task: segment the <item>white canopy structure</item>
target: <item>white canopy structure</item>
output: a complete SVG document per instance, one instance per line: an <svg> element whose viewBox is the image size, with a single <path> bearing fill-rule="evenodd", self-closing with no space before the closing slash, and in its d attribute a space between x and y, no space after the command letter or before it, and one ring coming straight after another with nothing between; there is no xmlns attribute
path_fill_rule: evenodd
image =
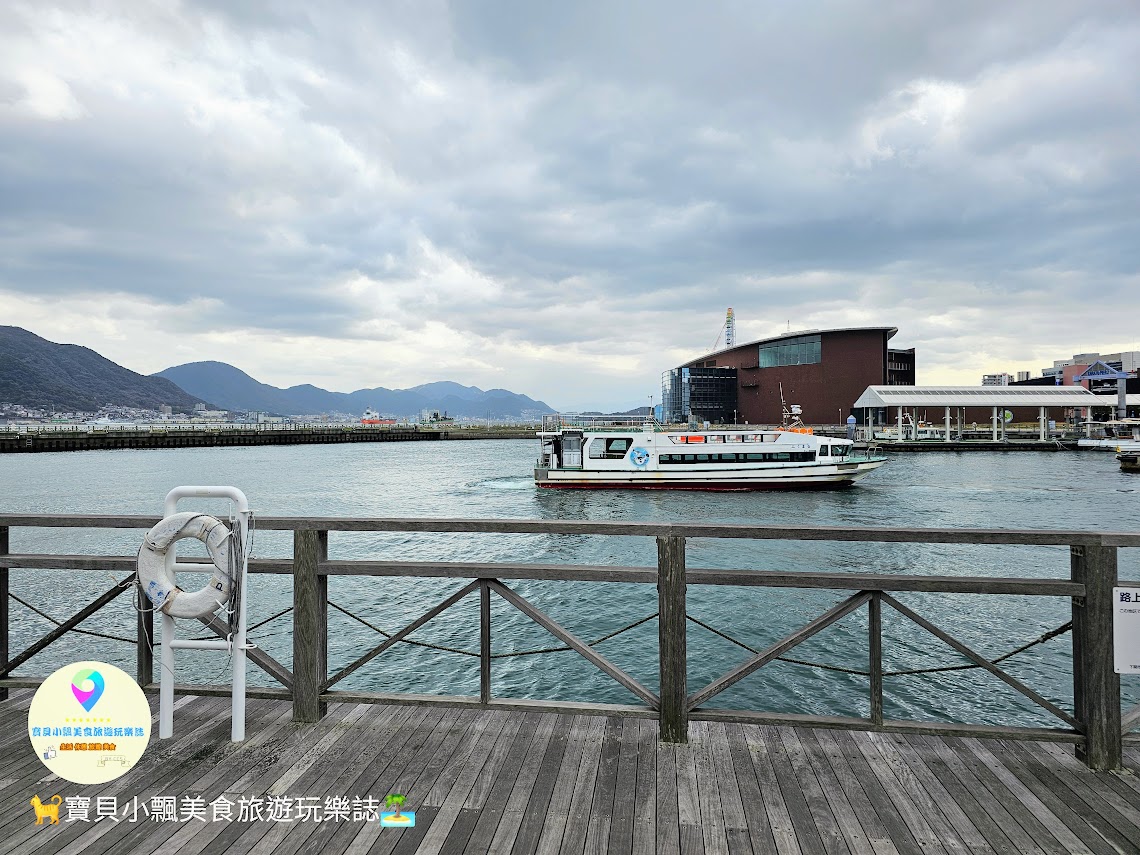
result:
<svg viewBox="0 0 1140 855"><path fill-rule="evenodd" d="M1140 394L1127 393L1125 397L1127 407L1140 407ZM1098 395L1104 402L1098 406L1113 407L1117 406L1117 396Z"/></svg>
<svg viewBox="0 0 1140 855"><path fill-rule="evenodd" d="M1082 408L1112 406L1082 386L1006 386L1002 387L958 386L871 386L866 389L854 404L855 408L897 408L898 430L899 441L903 436L903 414L906 409L945 408L945 442L951 439L951 408L986 407L992 409L992 428L994 442L999 439L999 412L1009 407L1037 407L1039 411L1040 439L1047 439L1047 408Z"/></svg>

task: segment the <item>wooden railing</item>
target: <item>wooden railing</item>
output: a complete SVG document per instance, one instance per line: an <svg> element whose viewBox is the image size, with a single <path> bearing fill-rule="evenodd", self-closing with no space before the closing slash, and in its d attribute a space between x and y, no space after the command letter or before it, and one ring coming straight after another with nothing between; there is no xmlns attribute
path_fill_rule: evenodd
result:
<svg viewBox="0 0 1140 855"><path fill-rule="evenodd" d="M423 703L657 717L663 741L685 742L690 718L901 732L1074 742L1078 754L1092 769L1120 769L1123 739L1140 723L1140 705L1122 714L1120 679L1113 669L1111 588L1118 583L1117 549L1140 546L1140 535L1123 533L884 528L860 528L519 520L298 518L260 517L257 529L293 531L293 559L252 559L249 572L293 576L293 662L290 670L261 649L250 650L250 659L281 685L280 689L250 688L249 695L291 698L295 721L314 722L321 718L329 701ZM12 677L11 672L127 590L133 590L134 557L11 553L9 529L26 527L150 528L158 516L63 516L0 514L0 699L10 687L38 685L38 678ZM705 569L687 567L686 541L694 537L763 540L1069 546L1069 579ZM887 720L883 713L882 606L905 617L1060 720L1062 726L1050 728ZM1012 675L891 595L900 592L1067 597L1071 600L1074 710L1064 710ZM868 613L869 687L870 717L815 716L709 708L706 702L840 619L866 606ZM329 532L391 532L637 536L657 539L657 567L330 559ZM687 623L696 621L685 609L689 585L764 587L850 592L849 596L788 636L753 655L694 692L687 684ZM655 693L511 588L508 580L552 580L656 584L658 593L660 691ZM491 692L491 594L506 601L632 693L641 703L627 705L494 698ZM333 687L469 595L479 595L479 697L399 694L338 690ZM334 674L328 674L328 580L330 576L429 577L471 581ZM9 656L9 568L97 570L124 574L117 584L23 651ZM152 613L140 607L137 620L138 681L146 687L153 681ZM186 693L228 693L228 687L183 686ZM214 616L201 622L224 638L227 625Z"/></svg>

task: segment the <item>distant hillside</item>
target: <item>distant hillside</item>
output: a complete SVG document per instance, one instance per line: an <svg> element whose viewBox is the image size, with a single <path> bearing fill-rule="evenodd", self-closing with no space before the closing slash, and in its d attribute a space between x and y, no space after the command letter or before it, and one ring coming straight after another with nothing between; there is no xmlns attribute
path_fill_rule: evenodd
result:
<svg viewBox="0 0 1140 855"><path fill-rule="evenodd" d="M427 409L445 411L450 415L483 418L517 418L525 411L554 412L546 403L503 389L484 390L447 381L425 384L409 389L389 389L380 387L347 393L332 392L307 384L282 389L262 383L229 364L218 362L197 362L171 367L155 375L171 381L191 393L205 397L222 407L234 410L256 410L288 415L312 414L326 412L361 413L369 407L383 414L393 416L414 416Z"/></svg>
<svg viewBox="0 0 1140 855"><path fill-rule="evenodd" d="M188 411L205 400L193 396L166 379L141 375L120 366L86 347L53 343L19 327L0 325L0 401L41 409L53 408L57 411L94 411L105 405L150 409L157 409L162 405L169 405L176 411Z"/></svg>

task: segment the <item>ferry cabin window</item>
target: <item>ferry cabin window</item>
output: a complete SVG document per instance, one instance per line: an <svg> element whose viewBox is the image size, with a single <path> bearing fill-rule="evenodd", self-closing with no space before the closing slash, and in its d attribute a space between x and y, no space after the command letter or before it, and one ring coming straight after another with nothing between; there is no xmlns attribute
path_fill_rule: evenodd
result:
<svg viewBox="0 0 1140 855"><path fill-rule="evenodd" d="M821 445L819 448L819 456L821 457L830 456L829 446L825 445Z"/></svg>
<svg viewBox="0 0 1140 855"><path fill-rule="evenodd" d="M749 463L766 462L809 462L815 459L815 452L807 451L788 452L740 453L708 454L663 454L659 456L659 463L663 465L688 464L732 464L745 462Z"/></svg>
<svg viewBox="0 0 1140 855"><path fill-rule="evenodd" d="M848 453L851 447L846 445L839 445L835 446L832 446L832 456L846 456Z"/></svg>
<svg viewBox="0 0 1140 855"><path fill-rule="evenodd" d="M632 438L596 437L590 441L588 452L591 459L623 459L632 444Z"/></svg>

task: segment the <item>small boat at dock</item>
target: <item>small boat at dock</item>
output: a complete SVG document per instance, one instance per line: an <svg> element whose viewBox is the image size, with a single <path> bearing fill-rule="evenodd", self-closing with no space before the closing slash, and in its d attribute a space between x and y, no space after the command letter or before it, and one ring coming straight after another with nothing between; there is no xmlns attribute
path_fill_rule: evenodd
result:
<svg viewBox="0 0 1140 855"><path fill-rule="evenodd" d="M858 454L851 440L817 436L799 423L773 428L746 426L693 427L661 425L654 421L559 416L546 416L539 434L540 452L534 472L536 486L547 488L582 489L671 489L728 491L772 489L824 489L846 487L883 465L887 458L873 448Z"/></svg>
<svg viewBox="0 0 1140 855"><path fill-rule="evenodd" d="M1088 424L1090 434L1095 431L1098 435L1080 438L1077 444L1079 449L1096 449L1117 452L1125 452L1140 451L1140 419L1132 418Z"/></svg>
<svg viewBox="0 0 1140 855"><path fill-rule="evenodd" d="M909 413L903 413L902 440L909 441L944 440L946 436L945 430L940 426L929 424L925 421L914 422ZM891 424L873 432L873 436L875 440L894 441L899 441L899 428Z"/></svg>
<svg viewBox="0 0 1140 855"><path fill-rule="evenodd" d="M1120 463L1121 472L1140 472L1140 449L1119 453L1116 458Z"/></svg>

